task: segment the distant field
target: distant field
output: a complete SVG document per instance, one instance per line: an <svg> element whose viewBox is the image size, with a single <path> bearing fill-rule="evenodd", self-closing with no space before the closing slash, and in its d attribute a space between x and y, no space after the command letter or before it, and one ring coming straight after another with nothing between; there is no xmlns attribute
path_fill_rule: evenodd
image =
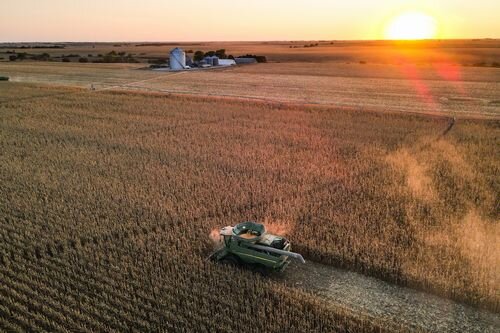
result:
<svg viewBox="0 0 500 333"><path fill-rule="evenodd" d="M186 50L198 50L207 51L224 48L230 54L237 56L249 53L265 55L272 62L317 62L357 63L364 61L369 63L394 64L406 63L427 64L444 62L467 66L490 66L494 63L500 63L500 40L443 40L436 41L397 42L383 41L294 41L272 42L213 42L191 43L159 43L155 45L137 46L144 43L68 43L64 49L19 49L7 44L0 44L0 57L9 58L5 51L12 51L34 53L48 53L55 57L64 55L77 54L83 56L103 54L113 51L131 53L144 62L149 58L167 57L170 49L179 46ZM313 47L303 47L311 44L319 44Z"/></svg>
<svg viewBox="0 0 500 333"><path fill-rule="evenodd" d="M274 63L243 66L229 69L175 73L156 72L142 69L144 65L114 64L75 64L29 62L17 63L0 63L0 74L10 76L12 81L21 82L44 83L89 88L93 86L98 89L119 88L156 92L172 92L190 94L261 99L285 102L331 105L345 107L355 110L370 111L392 111L447 114L457 116L465 116L469 115L495 117L500 116L500 68L478 68L441 65L423 66L370 65L325 63L321 64L305 63Z"/></svg>

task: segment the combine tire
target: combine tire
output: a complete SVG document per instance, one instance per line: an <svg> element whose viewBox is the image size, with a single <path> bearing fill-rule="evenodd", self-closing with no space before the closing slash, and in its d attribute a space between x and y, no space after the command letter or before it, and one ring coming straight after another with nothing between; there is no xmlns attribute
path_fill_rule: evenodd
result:
<svg viewBox="0 0 500 333"><path fill-rule="evenodd" d="M238 261L234 256L230 255L229 255L220 260L220 261L223 265L235 267L239 266L239 262Z"/></svg>

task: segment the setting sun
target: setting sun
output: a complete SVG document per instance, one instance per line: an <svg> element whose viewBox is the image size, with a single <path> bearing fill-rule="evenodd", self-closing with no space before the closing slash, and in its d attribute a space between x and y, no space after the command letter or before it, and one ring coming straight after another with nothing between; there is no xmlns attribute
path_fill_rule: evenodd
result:
<svg viewBox="0 0 500 333"><path fill-rule="evenodd" d="M419 12L409 12L400 15L391 21L388 26L386 32L386 39L400 39L409 40L426 39L435 38L437 31L437 24L434 18L426 14Z"/></svg>

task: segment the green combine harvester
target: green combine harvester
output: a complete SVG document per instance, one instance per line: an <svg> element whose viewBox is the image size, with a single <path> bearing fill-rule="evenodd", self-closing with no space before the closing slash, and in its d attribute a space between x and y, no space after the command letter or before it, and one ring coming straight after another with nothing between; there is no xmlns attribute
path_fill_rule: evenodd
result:
<svg viewBox="0 0 500 333"><path fill-rule="evenodd" d="M233 227L229 226L221 229L220 232L222 247L214 252L209 258L228 265L235 266L244 265L249 266L262 273L273 271L281 272L290 264L290 258L294 258L305 264L305 261L301 255L297 253L291 252L291 244L286 238L267 233L263 224L252 222L243 222Z"/></svg>

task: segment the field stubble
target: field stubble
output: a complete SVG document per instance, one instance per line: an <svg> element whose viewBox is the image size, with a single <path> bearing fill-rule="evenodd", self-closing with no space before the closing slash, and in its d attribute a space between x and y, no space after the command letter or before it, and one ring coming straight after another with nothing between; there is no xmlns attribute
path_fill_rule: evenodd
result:
<svg viewBox="0 0 500 333"><path fill-rule="evenodd" d="M38 83L101 89L120 88L130 90L208 96L224 96L230 98L244 98L287 103L312 104L350 108L354 110L361 110L443 114L461 116L475 116L498 117L500 113L500 106L497 92L500 88L500 70L493 68L472 68L443 64L420 66L410 64L402 65L374 64L370 65L327 63L276 63L253 65L219 70L186 72L182 75L141 70L139 65L74 64L42 63L0 63L0 72L11 77L11 81Z"/></svg>

